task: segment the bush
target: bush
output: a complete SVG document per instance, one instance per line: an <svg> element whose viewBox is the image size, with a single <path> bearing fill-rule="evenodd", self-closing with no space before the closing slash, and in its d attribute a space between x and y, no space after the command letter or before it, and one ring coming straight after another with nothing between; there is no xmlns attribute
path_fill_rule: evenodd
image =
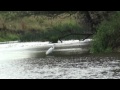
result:
<svg viewBox="0 0 120 90"><path fill-rule="evenodd" d="M112 18L108 21L104 21L98 26L96 35L95 35L93 39L94 39L94 40L91 51L96 53L97 52L109 52L113 50L113 49L118 47L120 44L120 12L119 12L114 15L110 17Z"/></svg>
<svg viewBox="0 0 120 90"><path fill-rule="evenodd" d="M32 32L28 31L30 32L25 32L24 34L20 36L20 41L40 41L40 36L41 36L40 32Z"/></svg>
<svg viewBox="0 0 120 90"><path fill-rule="evenodd" d="M44 34L45 34L44 37L45 35L44 39L46 36L47 40L48 40L55 43L59 40L57 39L76 39L80 38L80 36L72 37L73 36L65 37L63 36L67 35L71 33L70 31L74 32L78 32L82 31L81 27L77 24L72 22L68 23L55 25L50 28L49 27L49 31L48 29ZM60 38L63 37L65 38Z"/></svg>
<svg viewBox="0 0 120 90"><path fill-rule="evenodd" d="M17 34L8 33L4 32L0 32L0 42L9 41L19 40L19 35Z"/></svg>

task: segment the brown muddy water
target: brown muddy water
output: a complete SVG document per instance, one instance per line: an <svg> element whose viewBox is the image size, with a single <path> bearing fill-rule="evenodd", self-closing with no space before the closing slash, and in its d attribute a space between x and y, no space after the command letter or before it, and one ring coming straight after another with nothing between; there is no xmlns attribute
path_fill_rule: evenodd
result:
<svg viewBox="0 0 120 90"><path fill-rule="evenodd" d="M21 45L19 44L14 44L13 48L12 45L13 44L1 44L0 47L0 79L120 79L120 53L116 53L100 54L89 54L69 56L49 56L41 57L38 51L35 50L34 49L32 53L29 49L25 49L30 45L23 43ZM35 48L35 44L37 45L39 43L34 43L33 45ZM33 47L31 43L31 46L29 47ZM19 48L17 47L18 45L19 47ZM26 47L24 46L26 45Z"/></svg>

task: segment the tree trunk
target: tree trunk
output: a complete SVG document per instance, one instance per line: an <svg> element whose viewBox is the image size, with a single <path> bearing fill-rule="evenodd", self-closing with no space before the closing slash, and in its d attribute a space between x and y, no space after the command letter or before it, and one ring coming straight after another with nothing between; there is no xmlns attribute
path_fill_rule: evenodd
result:
<svg viewBox="0 0 120 90"><path fill-rule="evenodd" d="M97 31L96 30L94 27L94 21L93 21L89 11L84 11L83 13L85 17L87 23L89 23L91 30L93 33Z"/></svg>

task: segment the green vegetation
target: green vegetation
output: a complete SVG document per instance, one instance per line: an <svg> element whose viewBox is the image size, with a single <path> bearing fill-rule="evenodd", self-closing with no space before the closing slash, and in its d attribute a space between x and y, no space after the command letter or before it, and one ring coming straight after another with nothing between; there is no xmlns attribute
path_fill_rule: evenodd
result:
<svg viewBox="0 0 120 90"><path fill-rule="evenodd" d="M0 42L5 41L17 40L24 41L44 41L57 42L58 40L67 39L77 39L86 38L92 35L94 40L93 44L92 45L91 52L97 53L104 52L112 52L113 50L118 48L120 44L120 12L118 11L0 11Z"/></svg>
<svg viewBox="0 0 120 90"><path fill-rule="evenodd" d="M114 49L119 47L120 43L120 12L116 13L115 15L111 16L109 21L106 20L101 23L98 27L97 32L94 36L94 40L92 48L92 52L98 53L99 52L112 52L113 50Z"/></svg>
<svg viewBox="0 0 120 90"><path fill-rule="evenodd" d="M0 32L0 42L9 41L19 40L19 35L17 34L13 34L4 32Z"/></svg>
<svg viewBox="0 0 120 90"><path fill-rule="evenodd" d="M19 39L21 41L43 41L48 40L52 42L57 42L58 38L59 38L63 35L68 34L69 31L72 30L76 31L77 30L79 31L81 28L79 24L77 22L74 17L74 15L69 16L69 14L64 14L64 13L56 17L49 17L45 15L27 15L25 13L25 15L21 17L18 12L1 12L0 15L0 27L1 31L0 34L2 34L5 36L0 35L0 41L12 40L16 40ZM2 33L4 32L8 34L6 34ZM13 38L12 36L13 34ZM78 36L77 37L78 39Z"/></svg>

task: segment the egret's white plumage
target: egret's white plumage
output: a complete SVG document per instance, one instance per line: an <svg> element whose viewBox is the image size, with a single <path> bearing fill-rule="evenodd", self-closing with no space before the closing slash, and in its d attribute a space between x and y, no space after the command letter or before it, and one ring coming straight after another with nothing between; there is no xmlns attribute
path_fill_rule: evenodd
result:
<svg viewBox="0 0 120 90"><path fill-rule="evenodd" d="M53 51L55 47L55 45L52 46L52 47L47 50L46 55L47 55L53 52Z"/></svg>

